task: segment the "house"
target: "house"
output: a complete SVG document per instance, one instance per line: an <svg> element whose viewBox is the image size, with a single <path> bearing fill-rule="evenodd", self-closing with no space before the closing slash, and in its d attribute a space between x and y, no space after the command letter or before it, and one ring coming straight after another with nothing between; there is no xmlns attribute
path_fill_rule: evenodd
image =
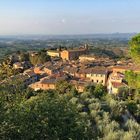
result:
<svg viewBox="0 0 140 140"><path fill-rule="evenodd" d="M66 75L63 73L59 74L56 74L52 76L50 76L43 78L38 82L34 83L28 86L31 88L35 90L46 90L55 89L56 85L57 82L61 80L67 80L68 79L67 75Z"/></svg>
<svg viewBox="0 0 140 140"><path fill-rule="evenodd" d="M109 82L108 87L107 85L108 93L111 94L118 94L119 93L119 89L122 87L126 87L127 86L123 81L122 83L118 82Z"/></svg>
<svg viewBox="0 0 140 140"><path fill-rule="evenodd" d="M44 90L55 89L55 80L57 80L53 78L53 79L44 78L40 80L40 81L30 85L28 86L36 91L39 90Z"/></svg>
<svg viewBox="0 0 140 140"><path fill-rule="evenodd" d="M38 81L38 76L36 73L35 74L33 69L29 69L25 71L24 71L23 75L28 77L25 83L27 84L25 85L29 85Z"/></svg>
<svg viewBox="0 0 140 140"><path fill-rule="evenodd" d="M102 67L88 67L82 66L84 67L77 67L79 66L75 67L68 66L64 68L63 71L64 72L76 78L80 78L81 79L87 80L96 84L102 83L100 84L106 85L107 81L108 71L106 68Z"/></svg>
<svg viewBox="0 0 140 140"><path fill-rule="evenodd" d="M86 76L86 78L90 80L92 82L96 84L99 84L100 83L105 86L107 82L107 80L108 72L106 68L102 67L92 67L94 68L89 68L85 70Z"/></svg>
<svg viewBox="0 0 140 140"><path fill-rule="evenodd" d="M125 82L124 81L124 76L125 78L124 74L123 74L119 72L114 72L110 74L108 80L107 85L107 89L109 94L118 94L119 90L119 88L124 87L126 87L127 86Z"/></svg>
<svg viewBox="0 0 140 140"><path fill-rule="evenodd" d="M44 67L44 72L48 74L48 75L52 75L58 73L59 73L59 71L60 69L52 65L53 66Z"/></svg>

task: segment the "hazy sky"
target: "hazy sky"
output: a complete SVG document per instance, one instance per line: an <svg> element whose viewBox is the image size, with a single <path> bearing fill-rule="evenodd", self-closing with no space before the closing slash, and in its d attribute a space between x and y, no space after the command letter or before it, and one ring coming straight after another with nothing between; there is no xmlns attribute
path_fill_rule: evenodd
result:
<svg viewBox="0 0 140 140"><path fill-rule="evenodd" d="M125 32L140 32L140 0L0 0L0 35L11 34L81 34L102 33Z"/></svg>

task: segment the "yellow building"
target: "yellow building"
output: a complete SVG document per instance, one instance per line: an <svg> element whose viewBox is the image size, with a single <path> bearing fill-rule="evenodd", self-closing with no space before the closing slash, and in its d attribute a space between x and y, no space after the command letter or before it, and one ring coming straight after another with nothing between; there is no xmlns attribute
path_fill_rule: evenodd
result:
<svg viewBox="0 0 140 140"><path fill-rule="evenodd" d="M118 94L119 92L119 88L128 86L126 84L122 82L122 83L117 82L113 82L109 81L108 83L107 90L108 88L108 93L111 94Z"/></svg>
<svg viewBox="0 0 140 140"><path fill-rule="evenodd" d="M111 73L108 79L107 88L109 94L118 94L119 92L119 88L128 86L123 82L124 76L124 74L118 72L114 72L112 73Z"/></svg>
<svg viewBox="0 0 140 140"><path fill-rule="evenodd" d="M47 53L49 56L54 57L60 57L60 51L48 50Z"/></svg>
<svg viewBox="0 0 140 140"><path fill-rule="evenodd" d="M85 71L86 75L86 78L93 82L93 83L97 84L101 84L105 86L107 82L108 71L104 68L95 67L95 68L88 69Z"/></svg>

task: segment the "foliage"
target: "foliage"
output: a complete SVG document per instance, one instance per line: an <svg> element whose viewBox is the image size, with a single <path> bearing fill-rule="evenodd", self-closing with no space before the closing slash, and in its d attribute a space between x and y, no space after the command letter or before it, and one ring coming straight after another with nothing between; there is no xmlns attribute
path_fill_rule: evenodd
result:
<svg viewBox="0 0 140 140"><path fill-rule="evenodd" d="M58 81L57 80L56 87L56 91L60 94L62 94L71 93L69 92L73 90L73 92L76 92L75 88L73 87L75 86L73 86L66 81L62 80Z"/></svg>
<svg viewBox="0 0 140 140"><path fill-rule="evenodd" d="M81 139L85 138L86 139L88 132L86 132L88 128L87 124L85 119L81 118L81 117L76 109L76 107L65 99L58 95L57 94L44 92L40 95L33 96L28 99L25 98L23 94L19 94L22 95L17 97L23 99L19 102L12 102L13 104L12 106L8 106L4 112L4 106L5 105L1 106L1 114L3 111L3 113L0 117L1 121L0 126L0 135L1 139L55 139ZM7 102L9 101L2 101L3 97L0 101L1 105L3 103L7 104ZM11 104L10 101L8 104Z"/></svg>
<svg viewBox="0 0 140 140"><path fill-rule="evenodd" d="M51 59L50 58L46 53L47 52L41 51L39 52L38 53L38 54L31 56L32 55L29 56L30 62L34 65L41 64L43 64Z"/></svg>
<svg viewBox="0 0 140 140"><path fill-rule="evenodd" d="M118 97L119 97L124 100L128 98L129 96L130 89L127 87L120 87L118 90Z"/></svg>
<svg viewBox="0 0 140 140"><path fill-rule="evenodd" d="M139 123L132 121L132 124L127 120L125 124L122 120L122 115L124 115L127 108L131 110L134 106L127 102L129 101L119 101L110 96L105 94L106 93L103 86L99 85L91 87L88 86L86 90L82 93L78 93L70 84L60 80L57 84L57 90L45 91L46 92L40 91L36 92L29 89L25 89L19 81L13 81L13 83L4 84L0 85L0 138L3 139L51 139L60 139L64 140L71 139L87 140L85 139L116 140L130 138L130 140L138 137L139 133ZM135 115L140 116L137 111L132 113ZM17 85L14 88L10 85ZM138 107L136 103L137 109Z"/></svg>
<svg viewBox="0 0 140 140"><path fill-rule="evenodd" d="M100 98L106 95L106 88L101 84L97 84L95 88L94 93L95 98Z"/></svg>
<svg viewBox="0 0 140 140"><path fill-rule="evenodd" d="M135 73L132 71L127 71L125 74L125 78L128 83L129 87L132 89L134 89L139 90L140 88L140 74L139 73Z"/></svg>
<svg viewBox="0 0 140 140"><path fill-rule="evenodd" d="M134 36L129 43L130 45L130 54L133 59L137 62L139 63L140 61L140 34L139 34L135 36Z"/></svg>
<svg viewBox="0 0 140 140"><path fill-rule="evenodd" d="M13 68L9 60L5 60L7 61L3 61L3 62L0 66L0 81L6 79L4 78L9 78L10 76L18 74L18 73L19 72L14 69Z"/></svg>

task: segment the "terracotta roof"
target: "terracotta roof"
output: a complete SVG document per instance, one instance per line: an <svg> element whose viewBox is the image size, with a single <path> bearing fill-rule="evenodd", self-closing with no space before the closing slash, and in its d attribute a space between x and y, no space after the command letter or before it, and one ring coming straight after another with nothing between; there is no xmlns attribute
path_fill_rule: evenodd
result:
<svg viewBox="0 0 140 140"><path fill-rule="evenodd" d="M54 84L58 81L62 80L66 80L68 77L65 75L53 75L53 76L42 78L44 79L41 79L40 83L45 84Z"/></svg>
<svg viewBox="0 0 140 140"><path fill-rule="evenodd" d="M122 86L126 86L126 84L124 83L115 82L111 82L113 87L116 88L118 88Z"/></svg>
<svg viewBox="0 0 140 140"><path fill-rule="evenodd" d="M88 68L83 71L87 74L93 73L91 74L107 74L108 71L106 71L108 70L103 67L94 67L92 68Z"/></svg>
<svg viewBox="0 0 140 140"><path fill-rule="evenodd" d="M140 71L140 66L138 65L133 65L131 66L116 66L112 68L115 69L126 70L139 71Z"/></svg>
<svg viewBox="0 0 140 140"><path fill-rule="evenodd" d="M72 67L68 66L64 68L63 71L66 72L70 73L74 73L78 72L78 68L76 67Z"/></svg>

